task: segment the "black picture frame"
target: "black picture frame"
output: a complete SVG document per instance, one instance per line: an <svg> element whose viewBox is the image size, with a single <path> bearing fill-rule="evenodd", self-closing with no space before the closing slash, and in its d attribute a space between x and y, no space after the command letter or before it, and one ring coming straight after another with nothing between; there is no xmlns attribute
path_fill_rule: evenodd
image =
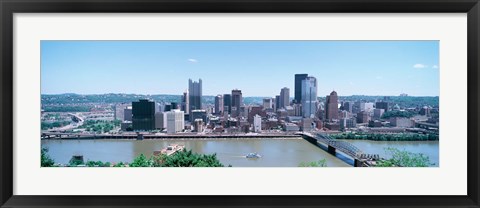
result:
<svg viewBox="0 0 480 208"><path fill-rule="evenodd" d="M128 207L370 207L374 206L411 207L479 207L479 138L478 120L479 116L479 63L480 57L479 48L479 22L480 5L478 0L320 0L139 0L86 0L82 1L74 0L0 0L1 18L1 49L0 60L1 66L0 115L1 119L0 136L0 207L105 207L109 206ZM13 79L13 13L116 13L118 12L137 13L154 13L158 12L173 13L201 12L224 13L318 13L467 13L468 37L468 168L468 194L464 196L373 196L369 195L359 196L35 196L13 195L13 124ZM454 177L446 180L455 180Z"/></svg>

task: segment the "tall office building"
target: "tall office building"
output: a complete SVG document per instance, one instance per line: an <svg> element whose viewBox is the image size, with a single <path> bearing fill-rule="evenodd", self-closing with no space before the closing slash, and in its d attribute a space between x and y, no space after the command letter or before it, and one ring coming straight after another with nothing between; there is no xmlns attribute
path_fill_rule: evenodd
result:
<svg viewBox="0 0 480 208"><path fill-rule="evenodd" d="M124 121L124 111L129 105L125 103L120 103L122 104L116 104L114 107L114 119L117 120Z"/></svg>
<svg viewBox="0 0 480 208"><path fill-rule="evenodd" d="M215 98L215 114L219 115L223 112L224 104L223 100L223 96L219 94Z"/></svg>
<svg viewBox="0 0 480 208"><path fill-rule="evenodd" d="M301 91L302 97L301 95L302 107L303 117L306 118L310 118L315 116L317 107L316 108L317 98L317 81L315 77L308 77L302 80L302 84Z"/></svg>
<svg viewBox="0 0 480 208"><path fill-rule="evenodd" d="M183 94L182 98L181 109L183 111L187 113L189 113L189 93L187 89Z"/></svg>
<svg viewBox="0 0 480 208"><path fill-rule="evenodd" d="M202 109L202 102L201 104L202 98L202 81L200 78L198 82L190 80L189 78L189 91L188 89L189 97L189 109L188 113L189 113L193 110L198 110Z"/></svg>
<svg viewBox="0 0 480 208"><path fill-rule="evenodd" d="M294 102L299 104L302 103L302 81L306 79L308 76L308 74L295 74L295 89Z"/></svg>
<svg viewBox="0 0 480 208"><path fill-rule="evenodd" d="M184 128L184 112L177 109L170 111L165 113L167 118L167 133L174 133L181 132Z"/></svg>
<svg viewBox="0 0 480 208"><path fill-rule="evenodd" d="M280 95L276 95L275 98L275 108L276 110L280 109L280 102L281 98L280 100Z"/></svg>
<svg viewBox="0 0 480 208"><path fill-rule="evenodd" d="M280 95L279 108L284 108L290 104L289 98L290 94L290 89L285 87L281 89Z"/></svg>
<svg viewBox="0 0 480 208"><path fill-rule="evenodd" d="M242 94L241 90L235 89L233 91L232 89L232 94L231 113L233 117L237 117L239 115L240 107L242 106L243 102Z"/></svg>
<svg viewBox="0 0 480 208"><path fill-rule="evenodd" d="M332 91L326 98L326 103L325 107L326 107L325 111L326 115L325 115L327 120L331 121L332 120L338 120L339 116L338 115L338 97L336 92L334 91Z"/></svg>
<svg viewBox="0 0 480 208"><path fill-rule="evenodd" d="M386 112L387 112L389 108L389 103L384 101L380 101L382 102L376 102L375 107L377 109L383 109L385 113Z"/></svg>
<svg viewBox="0 0 480 208"><path fill-rule="evenodd" d="M166 113L162 112L156 112L155 115L155 125L156 129L166 129L167 123Z"/></svg>
<svg viewBox="0 0 480 208"><path fill-rule="evenodd" d="M230 94L224 94L223 96L224 112L230 114L231 114L232 102L232 98Z"/></svg>
<svg viewBox="0 0 480 208"><path fill-rule="evenodd" d="M146 131L155 129L155 103L151 101L144 99L142 99L137 102L132 102L132 124L133 130L146 130Z"/></svg>
<svg viewBox="0 0 480 208"><path fill-rule="evenodd" d="M346 112L352 113L352 109L353 103L351 102L344 102L343 105L343 110L348 111Z"/></svg>
<svg viewBox="0 0 480 208"><path fill-rule="evenodd" d="M272 99L270 98L264 98L263 101L263 108L266 109L273 108L273 106Z"/></svg>
<svg viewBox="0 0 480 208"><path fill-rule="evenodd" d="M257 114L253 117L254 122L253 123L253 131L256 132L260 132L261 130L262 117Z"/></svg>

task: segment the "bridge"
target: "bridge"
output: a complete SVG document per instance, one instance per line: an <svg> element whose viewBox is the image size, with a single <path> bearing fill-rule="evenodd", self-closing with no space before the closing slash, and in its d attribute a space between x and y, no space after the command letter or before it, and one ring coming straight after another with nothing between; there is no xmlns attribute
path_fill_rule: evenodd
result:
<svg viewBox="0 0 480 208"><path fill-rule="evenodd" d="M348 142L344 141L337 140L330 137L327 134L317 133L301 132L303 133L299 133L304 139L315 145L322 144L327 147L327 152L333 155L336 155L336 151L339 151L348 156L354 159L354 167L366 167L370 166L368 162L374 160L379 160L380 158L378 154L367 154L354 145Z"/></svg>

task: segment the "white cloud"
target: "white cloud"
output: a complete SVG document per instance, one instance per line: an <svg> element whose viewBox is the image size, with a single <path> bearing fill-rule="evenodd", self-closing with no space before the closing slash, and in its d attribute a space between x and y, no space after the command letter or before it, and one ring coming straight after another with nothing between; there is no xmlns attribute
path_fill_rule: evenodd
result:
<svg viewBox="0 0 480 208"><path fill-rule="evenodd" d="M422 64L418 63L418 64L413 65L413 68L420 69L428 67L427 65Z"/></svg>
<svg viewBox="0 0 480 208"><path fill-rule="evenodd" d="M433 65L432 68L437 69L439 68L438 65Z"/></svg>
<svg viewBox="0 0 480 208"><path fill-rule="evenodd" d="M199 60L195 59L190 58L189 60L188 58L188 62L195 63L199 62L197 61Z"/></svg>

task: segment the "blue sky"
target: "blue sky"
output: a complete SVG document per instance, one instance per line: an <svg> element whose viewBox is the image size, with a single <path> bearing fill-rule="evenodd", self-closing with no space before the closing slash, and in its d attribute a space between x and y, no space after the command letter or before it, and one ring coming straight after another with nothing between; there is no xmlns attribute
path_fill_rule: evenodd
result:
<svg viewBox="0 0 480 208"><path fill-rule="evenodd" d="M319 96L324 96L335 90L340 95L397 95L404 93L415 96L439 96L439 41L434 41L41 41L41 94L77 93L82 94L122 93L151 94L182 94L188 87L188 79L203 79L203 95L212 95L228 93L235 88L241 89L244 96L274 96L279 94L281 88L288 87L292 98L294 93L294 74L306 73L317 78Z"/></svg>

